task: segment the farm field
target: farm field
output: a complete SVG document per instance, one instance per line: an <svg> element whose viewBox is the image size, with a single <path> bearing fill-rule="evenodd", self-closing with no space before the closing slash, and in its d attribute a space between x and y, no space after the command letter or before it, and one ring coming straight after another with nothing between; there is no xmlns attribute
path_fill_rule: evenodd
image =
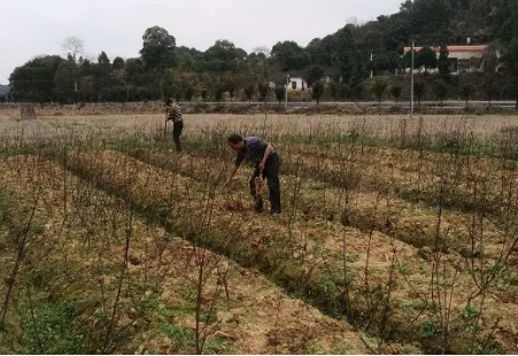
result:
<svg viewBox="0 0 518 356"><path fill-rule="evenodd" d="M326 353L347 354L370 353L518 353L518 116L417 116L411 120L403 116L187 115L183 154L172 153L170 136L163 133L163 118L157 115L51 116L20 122L4 112L0 117L0 265L3 278L0 287L0 353ZM231 131L265 137L280 152L283 214L279 217L255 213L248 192L249 167L242 167L230 186L222 186L234 158L224 139Z"/></svg>
<svg viewBox="0 0 518 356"><path fill-rule="evenodd" d="M514 115L421 115L410 121L406 115L290 115L268 114L265 121L264 114L245 115L229 114L194 114L188 116L191 124L185 127L185 135L192 136L199 135L211 130L246 130L264 132L270 136L278 134L312 136L335 136L339 132L363 133L372 138L400 139L402 133L417 134L420 117L422 121L422 136L435 136L447 133L454 134L462 134L466 137L473 136L486 141L494 139L495 135L499 135L501 129L517 125L518 116ZM0 127L3 139L8 138L14 139L22 136L26 139L62 136L86 136L101 133L105 136L125 135L135 133L150 133L163 128L163 115L83 115L74 113L60 112L53 116L38 116L38 121L19 121L19 110L11 110L1 109L0 114Z"/></svg>

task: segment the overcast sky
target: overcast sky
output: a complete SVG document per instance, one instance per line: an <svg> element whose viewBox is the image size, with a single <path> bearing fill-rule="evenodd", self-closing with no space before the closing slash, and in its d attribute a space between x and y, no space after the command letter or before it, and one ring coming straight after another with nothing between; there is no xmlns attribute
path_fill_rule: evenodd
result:
<svg viewBox="0 0 518 356"><path fill-rule="evenodd" d="M333 33L353 18L361 22L375 19L378 15L396 13L402 0L0 0L0 84L7 84L9 76L14 68L40 54L63 54L62 43L66 37L77 36L84 40L86 55L95 58L101 50L106 51L109 57L121 56L125 58L137 56L142 44L141 38L146 28L157 25L165 28L176 37L177 44L204 50L209 47L218 39L228 39L249 52L260 45L270 47L280 40L294 40L304 47L311 39Z"/></svg>

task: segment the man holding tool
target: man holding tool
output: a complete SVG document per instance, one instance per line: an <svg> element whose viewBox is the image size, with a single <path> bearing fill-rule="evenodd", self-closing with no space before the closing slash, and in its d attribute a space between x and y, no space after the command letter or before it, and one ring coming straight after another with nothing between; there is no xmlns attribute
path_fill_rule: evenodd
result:
<svg viewBox="0 0 518 356"><path fill-rule="evenodd" d="M254 164L255 168L250 183L250 191L255 203L255 210L262 213L264 205L258 190L262 184L262 179L266 177L269 190L269 199L271 206L271 215L277 215L281 213L281 207L279 173L280 160L279 156L273 147L261 138L257 137L249 137L245 138L235 133L228 136L227 141L229 145L237 154L231 173L225 184L228 185L234 176L241 164L245 160Z"/></svg>

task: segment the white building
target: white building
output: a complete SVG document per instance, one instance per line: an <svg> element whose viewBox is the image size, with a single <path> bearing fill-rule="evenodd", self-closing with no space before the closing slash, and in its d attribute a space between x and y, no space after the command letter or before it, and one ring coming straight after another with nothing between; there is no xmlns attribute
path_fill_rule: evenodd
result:
<svg viewBox="0 0 518 356"><path fill-rule="evenodd" d="M290 92L300 92L305 91L308 87L307 83L303 78L299 77L290 77L288 86L287 87L287 91Z"/></svg>

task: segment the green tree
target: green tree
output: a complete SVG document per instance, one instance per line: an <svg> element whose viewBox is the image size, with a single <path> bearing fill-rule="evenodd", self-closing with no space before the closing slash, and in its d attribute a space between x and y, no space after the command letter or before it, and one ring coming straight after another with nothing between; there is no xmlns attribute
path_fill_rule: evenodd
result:
<svg viewBox="0 0 518 356"><path fill-rule="evenodd" d="M488 102L488 106L490 107L492 106L492 102L499 90L499 87L497 82L495 79L495 73L485 73L482 85L482 88L485 95L485 97Z"/></svg>
<svg viewBox="0 0 518 356"><path fill-rule="evenodd" d="M388 82L386 77L376 77L372 83L371 86L371 90L372 92L375 96L378 101L379 107L380 111L381 109L381 101L383 97L384 96L388 86Z"/></svg>
<svg viewBox="0 0 518 356"><path fill-rule="evenodd" d="M286 89L284 85L277 85L275 88L275 95L277 100L280 106L281 102L285 99L286 92Z"/></svg>
<svg viewBox="0 0 518 356"><path fill-rule="evenodd" d="M256 88L254 84L250 84L246 86L244 90L245 94L246 97L249 102L251 101L255 93L256 89Z"/></svg>
<svg viewBox="0 0 518 356"><path fill-rule="evenodd" d="M217 40L214 45L207 49L204 55L205 61L205 69L209 71L218 72L223 72L237 69L240 63L244 61L247 55L246 51L237 47L231 42L227 40Z"/></svg>
<svg viewBox="0 0 518 356"><path fill-rule="evenodd" d="M168 31L160 27L156 26L147 29L142 37L143 43L143 47L140 52L143 61L147 70L153 71L160 83L161 98L164 99L164 72L166 68L171 67L175 64L175 52L176 42L175 37L169 34Z"/></svg>
<svg viewBox="0 0 518 356"><path fill-rule="evenodd" d="M391 62L394 58L390 58L388 54L383 52L380 52L375 55L373 59L372 64L369 61L369 65L372 69L374 73L376 73L390 71L393 69L393 63Z"/></svg>
<svg viewBox="0 0 518 356"><path fill-rule="evenodd" d="M158 69L163 70L163 69L174 65L175 61L175 50L176 42L175 37L169 34L168 31L160 27L156 26L147 29L142 37L143 43L143 47L140 52L140 53L145 64L148 69Z"/></svg>
<svg viewBox="0 0 518 356"><path fill-rule="evenodd" d="M508 73L512 80L512 88L516 101L516 108L518 109L518 1L511 1L509 4L509 11L508 11L511 15L508 23L503 25L503 28L506 30L505 33L512 34L507 47L504 54L504 62Z"/></svg>
<svg viewBox="0 0 518 356"><path fill-rule="evenodd" d="M341 82L336 82L334 81L329 84L329 89L331 97L335 100L342 100L350 96L351 95L351 91L350 87L346 84Z"/></svg>
<svg viewBox="0 0 518 356"><path fill-rule="evenodd" d="M116 70L123 70L125 66L125 62L123 58L119 57L116 57L113 61L113 69Z"/></svg>
<svg viewBox="0 0 518 356"><path fill-rule="evenodd" d="M302 47L299 46L296 42L292 41L287 41L283 42L280 42L273 46L271 52L272 58L278 62L281 66L281 70L285 72L291 70L296 70L304 68L309 62L309 57Z"/></svg>
<svg viewBox="0 0 518 356"><path fill-rule="evenodd" d="M505 59L509 72L512 82L513 91L515 96L516 102L516 108L518 108L518 36L513 38L510 44L507 48Z"/></svg>
<svg viewBox="0 0 518 356"><path fill-rule="evenodd" d="M505 54L504 59L508 73L512 80L513 91L515 96L516 102L516 108L518 108L518 33L512 40L506 50Z"/></svg>
<svg viewBox="0 0 518 356"><path fill-rule="evenodd" d="M414 85L414 93L417 98L419 107L421 105L421 101L424 96L426 92L426 85L424 81L416 81Z"/></svg>
<svg viewBox="0 0 518 356"><path fill-rule="evenodd" d="M353 89L353 93L359 94L359 91L354 89L360 88L359 83L368 76L368 69L366 59L367 54L360 50L355 41L357 29L353 25L348 25L338 31L333 36L333 50L331 54L334 67L338 69L344 82L348 83Z"/></svg>
<svg viewBox="0 0 518 356"><path fill-rule="evenodd" d="M321 99L325 91L325 88L323 83L319 81L315 83L314 84L312 88L312 98L316 100L317 101L317 105L319 105Z"/></svg>
<svg viewBox="0 0 518 356"><path fill-rule="evenodd" d="M166 98L174 99L176 102L181 101L183 94L183 88L181 83L176 81L172 81L174 82L168 83L166 84L164 90L164 94Z"/></svg>
<svg viewBox="0 0 518 356"><path fill-rule="evenodd" d="M333 35L329 35L322 39L316 38L311 41L306 48L306 52L308 55L310 60L312 64L328 67L332 65L332 54L334 51L334 43Z"/></svg>
<svg viewBox="0 0 518 356"><path fill-rule="evenodd" d="M189 48L184 46L180 46L175 48L175 64L180 68L185 71L198 71L205 70L204 65L205 60L204 57L204 53L193 48Z"/></svg>
<svg viewBox="0 0 518 356"><path fill-rule="evenodd" d="M218 101L218 104L222 100L225 89L224 85L220 84L217 84L214 90L214 97L217 103Z"/></svg>
<svg viewBox="0 0 518 356"><path fill-rule="evenodd" d="M109 69L110 65L110 60L106 53L103 50L98 57L98 64L103 67Z"/></svg>
<svg viewBox="0 0 518 356"><path fill-rule="evenodd" d="M451 10L451 4L450 0L416 0L414 4L406 5L412 10L408 12L410 15L411 21L410 25L414 32L421 34L426 38L430 39L434 39L433 35L439 34L445 31L448 27L452 19L453 13Z"/></svg>
<svg viewBox="0 0 518 356"><path fill-rule="evenodd" d="M147 81L147 75L143 61L139 58L131 58L126 61L125 68L125 73L124 78L127 83L134 86L139 86L144 85Z"/></svg>
<svg viewBox="0 0 518 356"><path fill-rule="evenodd" d="M55 95L57 100L62 103L70 103L74 101L74 97L76 77L77 68L74 62L68 61L62 61L58 67L54 75L54 85Z"/></svg>
<svg viewBox="0 0 518 356"><path fill-rule="evenodd" d="M429 47L424 47L418 52L416 57L415 60L416 66L419 67L423 66L425 68L425 72L430 69L433 69L437 67L437 58L435 52Z"/></svg>
<svg viewBox="0 0 518 356"><path fill-rule="evenodd" d="M225 91L227 91L228 92L231 99L232 102L236 91L236 85L234 81L227 81L225 85Z"/></svg>
<svg viewBox="0 0 518 356"><path fill-rule="evenodd" d="M398 85L392 85L390 89L390 93L394 98L396 102L396 106L397 105L401 96L402 91L402 87Z"/></svg>
<svg viewBox="0 0 518 356"><path fill-rule="evenodd" d="M113 60L111 73L113 84L119 86L128 88L128 83L125 82L125 61L121 57L117 57Z"/></svg>
<svg viewBox="0 0 518 356"><path fill-rule="evenodd" d="M96 80L96 90L100 93L104 89L111 86L112 84L111 69L111 65L110 60L106 53L103 50L98 57L98 61L97 65L93 67L94 69L94 73Z"/></svg>
<svg viewBox="0 0 518 356"><path fill-rule="evenodd" d="M446 97L448 92L448 88L446 82L442 79L438 79L434 82L433 87L433 91L436 97L440 100L440 105L442 109L443 106L443 102Z"/></svg>
<svg viewBox="0 0 518 356"><path fill-rule="evenodd" d="M98 98L96 87L96 83L95 78L91 75L86 75L82 76L79 83L80 93L80 97L82 101L96 101Z"/></svg>
<svg viewBox="0 0 518 356"><path fill-rule="evenodd" d="M345 99L351 97L352 93L352 90L350 86L345 83L340 83L339 87L339 91L341 98Z"/></svg>
<svg viewBox="0 0 518 356"><path fill-rule="evenodd" d="M321 66L317 65L312 65L306 69L304 77L309 87L313 86L313 83L315 83L319 81L323 78L324 74L324 70Z"/></svg>
<svg viewBox="0 0 518 356"><path fill-rule="evenodd" d="M266 100L270 90L270 87L268 83L259 83L258 87L258 91L259 97L261 101L266 102Z"/></svg>
<svg viewBox="0 0 518 356"><path fill-rule="evenodd" d="M447 46L443 44L440 48L440 53L438 61L438 65L439 73L441 77L445 78L449 77L450 73L450 68L449 51Z"/></svg>
<svg viewBox="0 0 518 356"><path fill-rule="evenodd" d="M184 99L189 102L193 100L192 99L194 95L194 89L192 85L187 83L184 86L184 91L183 89L184 95Z"/></svg>
<svg viewBox="0 0 518 356"><path fill-rule="evenodd" d="M340 87L339 83L332 81L329 85L329 91L331 96L334 100L338 100L341 98L340 93Z"/></svg>
<svg viewBox="0 0 518 356"><path fill-rule="evenodd" d="M465 106L467 109L469 101L471 98L475 90L474 86L473 85L469 83L466 83L462 85L461 90L461 95L462 97L465 101Z"/></svg>
<svg viewBox="0 0 518 356"><path fill-rule="evenodd" d="M58 56L45 56L38 57L15 69L9 78L11 90L11 94L15 101L42 102L47 102L52 100L54 95L54 78L59 67L65 60Z"/></svg>
<svg viewBox="0 0 518 356"><path fill-rule="evenodd" d="M392 74L396 73L396 71L403 69L404 69L404 61L401 56L397 51L392 51L387 54L389 61L389 65L388 69Z"/></svg>
<svg viewBox="0 0 518 356"><path fill-rule="evenodd" d="M362 98L364 90L364 88L361 82L355 81L351 81L350 91L352 99L356 102Z"/></svg>
<svg viewBox="0 0 518 356"><path fill-rule="evenodd" d="M208 92L206 89L202 89L200 93L200 95L203 101L206 101L207 100Z"/></svg>

